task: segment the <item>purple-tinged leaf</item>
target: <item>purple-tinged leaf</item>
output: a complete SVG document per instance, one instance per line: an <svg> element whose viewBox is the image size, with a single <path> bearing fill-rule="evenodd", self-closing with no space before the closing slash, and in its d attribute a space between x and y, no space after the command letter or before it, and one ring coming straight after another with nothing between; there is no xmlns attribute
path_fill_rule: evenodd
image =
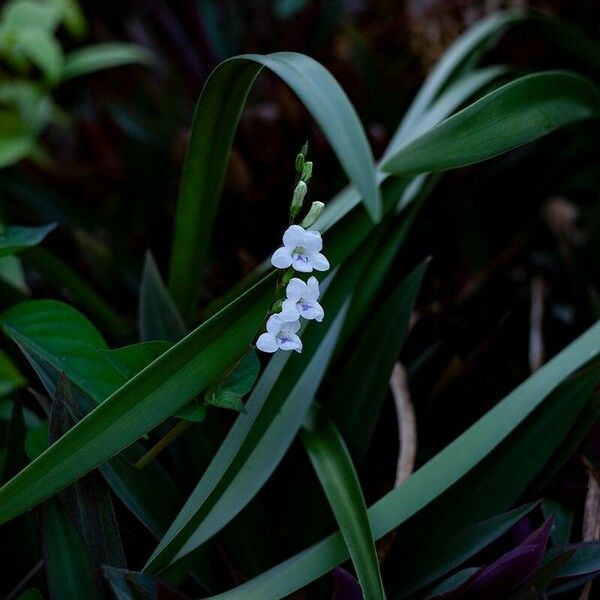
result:
<svg viewBox="0 0 600 600"><path fill-rule="evenodd" d="M335 585L332 600L363 600L363 596L361 588L358 582L354 576L346 570L342 568L335 568L334 573Z"/></svg>
<svg viewBox="0 0 600 600"><path fill-rule="evenodd" d="M537 546L541 548L542 556L547 545L551 530L554 524L554 517L550 515L541 526L526 537L521 544L523 546Z"/></svg>
<svg viewBox="0 0 600 600"><path fill-rule="evenodd" d="M554 519L550 517L536 530L526 537L518 547L504 555L481 571L471 582L468 596L495 598L518 587L531 578L538 569L542 561Z"/></svg>

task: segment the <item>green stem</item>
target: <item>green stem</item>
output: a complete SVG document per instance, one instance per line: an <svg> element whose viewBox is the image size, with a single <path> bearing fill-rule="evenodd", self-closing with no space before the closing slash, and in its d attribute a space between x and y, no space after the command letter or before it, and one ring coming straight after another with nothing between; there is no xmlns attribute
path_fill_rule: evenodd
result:
<svg viewBox="0 0 600 600"><path fill-rule="evenodd" d="M192 422L182 419L146 453L134 464L135 468L142 470L146 466L163 450L172 442L189 428Z"/></svg>

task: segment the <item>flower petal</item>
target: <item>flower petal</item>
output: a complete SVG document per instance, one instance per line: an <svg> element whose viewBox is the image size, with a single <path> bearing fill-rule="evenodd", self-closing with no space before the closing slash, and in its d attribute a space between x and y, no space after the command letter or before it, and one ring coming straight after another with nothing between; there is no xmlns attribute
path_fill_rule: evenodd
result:
<svg viewBox="0 0 600 600"><path fill-rule="evenodd" d="M309 254L317 253L321 251L323 244L322 240L321 235L318 231L308 230L304 232L303 240L301 244L306 250Z"/></svg>
<svg viewBox="0 0 600 600"><path fill-rule="evenodd" d="M286 323L285 327L287 332L290 332L294 334L297 333L301 326L298 316L298 313L296 313L296 317L294 321L292 322Z"/></svg>
<svg viewBox="0 0 600 600"><path fill-rule="evenodd" d="M295 325L298 321L298 312L295 308L283 310L282 306L282 312L277 315L281 320L282 324L281 328L289 329L289 325L291 324ZM295 328L294 331L298 331Z"/></svg>
<svg viewBox="0 0 600 600"><path fill-rule="evenodd" d="M315 319L319 316L321 311L319 311L317 307L319 305L315 303L309 304L298 304L299 310L299 314L305 319L310 320Z"/></svg>
<svg viewBox="0 0 600 600"><path fill-rule="evenodd" d="M306 285L306 289L303 294L303 297L309 300L313 300L314 301L318 300L320 293L318 280L313 276L308 279Z"/></svg>
<svg viewBox="0 0 600 600"><path fill-rule="evenodd" d="M322 307L319 303L315 303L315 308L318 314L315 316L315 320L320 323L323 320L324 316L324 311Z"/></svg>
<svg viewBox="0 0 600 600"><path fill-rule="evenodd" d="M260 350L267 353L272 353L276 351L278 347L277 342L275 336L268 333L263 333L258 339L256 343L256 347Z"/></svg>
<svg viewBox="0 0 600 600"><path fill-rule="evenodd" d="M292 257L293 259L292 266L296 271L303 272L312 272L313 268L310 258L306 255L301 255L293 254Z"/></svg>
<svg viewBox="0 0 600 600"><path fill-rule="evenodd" d="M311 256L309 261L314 269L318 271L324 271L329 270L330 266L329 262L323 254L318 253Z"/></svg>
<svg viewBox="0 0 600 600"><path fill-rule="evenodd" d="M292 263L292 258L291 251L284 247L282 247L275 251L271 259L272 265L277 268L284 269L290 267Z"/></svg>
<svg viewBox="0 0 600 600"><path fill-rule="evenodd" d="M299 336L295 334L294 334L290 337L292 337L292 342L294 343L295 347L293 348L296 352L301 353L303 348L302 342Z"/></svg>
<svg viewBox="0 0 600 600"><path fill-rule="evenodd" d="M303 242L305 237L305 230L301 226L297 225L291 225L285 232L283 235L283 242L285 247L291 251L298 246L303 246Z"/></svg>
<svg viewBox="0 0 600 600"><path fill-rule="evenodd" d="M286 351L294 350L298 352L302 352L302 343L298 335L291 333L282 339L284 340L279 340L279 348Z"/></svg>
<svg viewBox="0 0 600 600"><path fill-rule="evenodd" d="M287 299L292 300L296 302L302 297L307 287L307 284L299 278L292 278L289 282L286 288L286 295Z"/></svg>
<svg viewBox="0 0 600 600"><path fill-rule="evenodd" d="M282 307L282 311L287 312L295 312L297 318L299 313L296 301L289 299L287 299L283 302Z"/></svg>
<svg viewBox="0 0 600 600"><path fill-rule="evenodd" d="M281 318L280 314L273 314L268 318L266 325L266 329L269 334L273 335L277 335L281 329L284 322Z"/></svg>

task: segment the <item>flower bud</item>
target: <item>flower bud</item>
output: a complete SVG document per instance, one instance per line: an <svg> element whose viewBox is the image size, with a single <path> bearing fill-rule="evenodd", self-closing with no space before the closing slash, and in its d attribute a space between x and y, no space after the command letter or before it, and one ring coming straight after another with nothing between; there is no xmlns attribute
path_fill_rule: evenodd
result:
<svg viewBox="0 0 600 600"><path fill-rule="evenodd" d="M301 176L301 180L307 183L309 182L312 176L312 172L313 164L311 161L308 161L304 163Z"/></svg>
<svg viewBox="0 0 600 600"><path fill-rule="evenodd" d="M301 210L304 199L307 192L307 186L305 182L301 180L298 183L294 191L292 200L290 208L290 214L295 217L299 212Z"/></svg>
<svg viewBox="0 0 600 600"><path fill-rule="evenodd" d="M314 201L311 206L309 211L301 223L302 228L307 228L314 224L319 218L323 212L325 207L324 203L318 201Z"/></svg>
<svg viewBox="0 0 600 600"><path fill-rule="evenodd" d="M271 312L273 314L278 313L281 311L283 304L283 300L278 300L272 305L270 313Z"/></svg>
<svg viewBox="0 0 600 600"><path fill-rule="evenodd" d="M300 154L297 155L295 163L295 168L296 172L300 175L302 174L304 165L305 163L305 159L304 155L300 153Z"/></svg>

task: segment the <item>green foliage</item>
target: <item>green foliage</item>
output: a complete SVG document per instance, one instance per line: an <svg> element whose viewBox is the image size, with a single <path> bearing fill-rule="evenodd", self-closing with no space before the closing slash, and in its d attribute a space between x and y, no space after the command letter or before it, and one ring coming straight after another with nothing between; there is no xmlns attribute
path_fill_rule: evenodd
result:
<svg viewBox="0 0 600 600"><path fill-rule="evenodd" d="M338 524L343 538L357 573L364 595L375 600L385 598L375 545L360 484L348 450L340 434L333 423L317 406L313 406L308 416L302 432L302 438L308 453Z"/></svg>
<svg viewBox="0 0 600 600"><path fill-rule="evenodd" d="M538 152L559 128L567 139L581 121L597 119L600 107L597 86L591 79L565 70L515 76L506 65L478 66L486 50L513 27L535 25L563 51L592 66L597 46L551 19L508 11L485 19L458 40L430 73L376 166L366 133L350 101L333 76L316 61L300 53L246 54L223 61L207 80L196 107L176 205L168 287L148 250L140 275L141 257L126 262L121 273L131 296L137 293L137 339L131 326L134 314L115 314L102 276L90 285L79 272L40 246L53 227L5 227L0 233L0 281L25 301L4 300L0 323L11 344L0 350L1 527L22 523L35 508L40 518L48 590L51 597L101 598L105 587L119 598L182 596L180 582L203 597L250 600L281 599L312 583L317 597L327 597L317 581L350 557L365 599L430 597L466 586L482 569L470 562L524 519L535 519L540 503L532 502L581 446L600 413L600 323L587 323L587 330L527 378L496 404L482 397L481 410L445 448L419 447L418 469L398 487L369 488L363 480L378 442L376 431L389 429L389 377L395 363L404 357L404 342L420 298L428 263L413 237L439 172L480 163L536 140ZM263 264L222 297L212 299L208 271L216 219L237 128L256 77L266 68L291 89L314 120L350 183L335 196L317 223L332 270L320 284L325 320L304 325L301 354L280 351L267 362L253 347L283 283ZM84 37L88 26L75 0L11 0L0 16L0 57L4 63L0 84L0 167L39 153L39 137L57 115L52 95L60 83L103 69L134 63L149 64L149 55L135 45L111 43L64 51L58 39ZM530 575L510 592L518 600L534 589L553 592L586 581L600 571L598 543L570 547L574 514L552 498L541 503L541 512L554 518L553 547ZM128 570L120 537L129 536L142 572ZM52 290L60 290L70 303L37 298L39 278ZM279 2L278 18L289 19L303 10L303 2ZM304 157L296 166L296 176L309 179ZM316 162L312 183L328 178ZM286 202L271 211L286 219ZM78 245L97 259L93 243ZM200 297L210 303L198 319ZM437 310L438 296L422 314ZM134 516L124 527L116 518ZM389 470L388 456L377 469ZM29 385L37 404L24 391Z"/></svg>
<svg viewBox="0 0 600 600"><path fill-rule="evenodd" d="M61 125L61 119L53 101L52 91L65 81L100 70L131 64L149 64L150 56L146 50L134 44L114 43L99 44L78 49L66 54L58 37L62 25L74 39L82 38L87 32L87 24L77 0L11 0L4 5L0 14L0 60L8 70L0 66L0 168L9 166L27 157L40 159L41 153L38 146L38 137L50 124ZM41 74L41 81L36 75L36 70Z"/></svg>

